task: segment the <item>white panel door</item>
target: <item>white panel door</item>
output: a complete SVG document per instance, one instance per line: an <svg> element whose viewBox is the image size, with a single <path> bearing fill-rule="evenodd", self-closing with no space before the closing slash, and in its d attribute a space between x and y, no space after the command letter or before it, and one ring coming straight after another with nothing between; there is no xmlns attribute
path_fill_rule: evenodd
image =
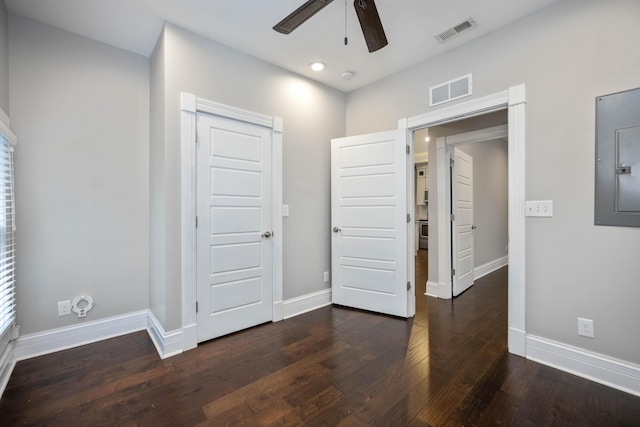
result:
<svg viewBox="0 0 640 427"><path fill-rule="evenodd" d="M454 147L451 152L454 160L452 168L452 210L454 217L452 224L452 265L455 272L452 280L453 296L457 296L474 284L474 246L473 223L474 219L473 204L473 157Z"/></svg>
<svg viewBox="0 0 640 427"><path fill-rule="evenodd" d="M407 262L408 249L406 211L407 186L406 173L406 136L404 131L390 131L374 134L362 135L332 140L331 154L332 246L332 301L336 304L404 317L408 317Z"/></svg>
<svg viewBox="0 0 640 427"><path fill-rule="evenodd" d="M197 178L197 299L198 303L197 322L198 343L207 340L272 320L273 291L272 276L272 242L269 238L272 230L271 157L272 134L270 129L229 119L198 113Z"/></svg>

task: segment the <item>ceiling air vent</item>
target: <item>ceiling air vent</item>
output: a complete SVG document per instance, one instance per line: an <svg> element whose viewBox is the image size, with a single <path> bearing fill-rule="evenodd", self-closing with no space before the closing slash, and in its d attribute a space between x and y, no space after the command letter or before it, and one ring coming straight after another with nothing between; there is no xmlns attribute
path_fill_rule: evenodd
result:
<svg viewBox="0 0 640 427"><path fill-rule="evenodd" d="M435 36L440 42L444 42L449 40L457 35L470 29L476 26L475 21L471 18L469 18L464 21L457 24L441 32Z"/></svg>
<svg viewBox="0 0 640 427"><path fill-rule="evenodd" d="M466 75L438 85L430 88L430 106L433 106L468 96L472 94L472 74Z"/></svg>

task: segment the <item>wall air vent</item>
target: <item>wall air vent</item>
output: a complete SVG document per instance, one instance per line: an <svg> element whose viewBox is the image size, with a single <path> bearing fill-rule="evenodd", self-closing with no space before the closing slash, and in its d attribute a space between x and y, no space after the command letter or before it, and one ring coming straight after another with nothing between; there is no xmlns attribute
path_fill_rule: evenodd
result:
<svg viewBox="0 0 640 427"><path fill-rule="evenodd" d="M430 88L429 92L430 94L430 106L433 106L468 96L472 95L472 73L464 76L457 78Z"/></svg>
<svg viewBox="0 0 640 427"><path fill-rule="evenodd" d="M447 41L461 33L466 31L476 26L477 25L471 17L441 32L435 36L441 43Z"/></svg>

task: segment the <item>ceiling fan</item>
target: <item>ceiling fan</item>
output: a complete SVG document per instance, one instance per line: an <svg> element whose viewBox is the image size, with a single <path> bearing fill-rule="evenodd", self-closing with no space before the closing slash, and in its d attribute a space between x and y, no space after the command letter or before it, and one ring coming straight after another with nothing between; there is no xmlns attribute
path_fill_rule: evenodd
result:
<svg viewBox="0 0 640 427"><path fill-rule="evenodd" d="M356 11L369 52L374 52L382 48L388 44L374 0L354 0L354 7ZM334 0L308 0L304 4L294 11L273 27L275 31L285 34L290 33Z"/></svg>

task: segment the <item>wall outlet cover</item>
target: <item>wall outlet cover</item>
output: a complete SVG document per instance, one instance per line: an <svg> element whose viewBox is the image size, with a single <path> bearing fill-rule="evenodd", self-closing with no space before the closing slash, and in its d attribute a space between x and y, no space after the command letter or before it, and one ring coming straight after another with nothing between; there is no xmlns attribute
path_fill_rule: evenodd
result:
<svg viewBox="0 0 640 427"><path fill-rule="evenodd" d="M578 334L581 336L589 337L590 338L594 338L594 323L592 319L578 318Z"/></svg>
<svg viewBox="0 0 640 427"><path fill-rule="evenodd" d="M70 300L66 300L64 301L59 301L58 304L58 316L63 316L72 314L71 313L71 304Z"/></svg>

